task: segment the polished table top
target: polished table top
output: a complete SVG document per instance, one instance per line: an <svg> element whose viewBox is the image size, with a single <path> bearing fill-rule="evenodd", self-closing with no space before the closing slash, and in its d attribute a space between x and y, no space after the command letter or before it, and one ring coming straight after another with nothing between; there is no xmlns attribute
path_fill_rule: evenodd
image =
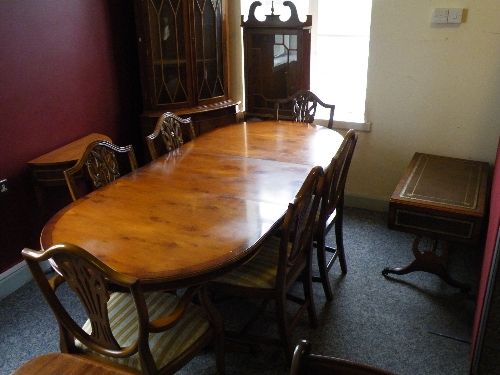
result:
<svg viewBox="0 0 500 375"><path fill-rule="evenodd" d="M69 205L54 216L43 229L41 237L42 249L60 242L73 243L87 250L118 271L139 278L146 288L177 288L206 281L223 273L248 260L258 249L261 242L280 224L288 205L293 199L311 168L316 165L327 166L343 140L343 135L324 127L290 122L263 121L230 125L205 134L184 145L175 153L161 157L110 184Z"/></svg>

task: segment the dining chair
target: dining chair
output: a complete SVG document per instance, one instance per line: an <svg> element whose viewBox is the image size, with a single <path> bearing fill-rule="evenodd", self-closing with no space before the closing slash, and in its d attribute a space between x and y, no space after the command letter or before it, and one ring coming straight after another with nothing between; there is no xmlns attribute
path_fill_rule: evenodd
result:
<svg viewBox="0 0 500 375"><path fill-rule="evenodd" d="M271 235L262 244L257 254L246 263L232 271L217 278L209 283L209 290L215 293L249 299L262 300L259 307L240 331L233 331L225 330L225 337L232 340L269 344L283 348L287 359L290 363L292 356L291 334L303 315L307 310L311 327L318 326L312 290L311 271L312 231L314 222L319 204L323 171L322 167L316 167L311 170L297 194L293 203L290 203L285 214L280 237ZM274 301L275 309L275 317L280 338L253 334L249 330L264 310L269 301ZM301 297L291 293L291 289L294 283L301 275L303 293ZM287 301L297 303L298 307L294 313L293 319L289 319L287 312Z"/></svg>
<svg viewBox="0 0 500 375"><path fill-rule="evenodd" d="M172 151L180 147L184 143L184 139L189 136L189 140L194 140L196 136L191 118L184 119L170 112L164 112L158 119L154 130L152 134L146 136L146 140L152 160L156 159L161 155ZM159 136L163 142L158 142L156 141Z"/></svg>
<svg viewBox="0 0 500 375"><path fill-rule="evenodd" d="M82 156L74 166L68 169L63 172L70 192L74 202L92 190L98 189L119 178L121 174L120 169L125 169L125 163L117 158L121 155L127 155L128 159L127 172L138 168L133 146L131 145L120 147L110 142L103 140L97 140L90 143L86 148Z"/></svg>
<svg viewBox="0 0 500 375"><path fill-rule="evenodd" d="M161 291L153 292L145 292L139 279L117 272L85 250L75 245L62 242L43 251L23 249L22 254L37 284L58 321L61 352L77 355L123 369L131 373L147 375L172 374L181 368L207 346L215 342L216 362L219 375L224 373L224 355L221 317L210 302L206 292L206 284L182 289L183 293ZM56 289L65 283L75 295L89 318L81 328L59 298ZM50 259L56 264L59 273L50 279L44 272L39 263ZM201 306L192 302L195 297Z"/></svg>
<svg viewBox="0 0 500 375"><path fill-rule="evenodd" d="M344 248L343 233L344 191L348 173L351 161L358 138L354 130L351 129L347 132L339 149L326 169L323 187L321 203L319 208L313 236L313 243L317 253L319 276L317 274L312 277L313 282L318 282L322 283L325 295L328 300L333 300L333 295L329 277L329 272L338 257L341 269L343 274L347 274L347 265ZM326 236L334 226L335 230L336 248L326 245ZM327 259L328 254L332 255Z"/></svg>
<svg viewBox="0 0 500 375"><path fill-rule="evenodd" d="M371 366L334 357L330 357L314 354L311 353L311 343L306 340L301 340L295 349L291 367L290 375L396 375L396 374Z"/></svg>
<svg viewBox="0 0 500 375"><path fill-rule="evenodd" d="M12 372L11 375L125 375L130 374L130 372L93 361L78 356L65 353L46 353L33 358Z"/></svg>
<svg viewBox="0 0 500 375"><path fill-rule="evenodd" d="M308 90L302 90L284 99L277 99L275 102L275 110L276 114L275 118L278 122L280 112L291 107L292 115L292 121L297 122L313 123L315 116L318 104L330 110L328 125L328 128L332 129L333 125L333 120L335 105L323 103L315 94Z"/></svg>

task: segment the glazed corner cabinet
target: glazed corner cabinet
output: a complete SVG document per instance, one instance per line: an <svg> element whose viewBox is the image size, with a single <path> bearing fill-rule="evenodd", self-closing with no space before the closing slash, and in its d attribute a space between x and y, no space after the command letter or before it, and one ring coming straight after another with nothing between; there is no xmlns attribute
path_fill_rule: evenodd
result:
<svg viewBox="0 0 500 375"><path fill-rule="evenodd" d="M271 7L271 14L267 15L265 21L259 21L255 16L255 8L263 4L259 1L255 1L250 5L248 19L244 22L244 16L241 17L241 25L243 29L244 47L245 115L245 119L256 118L275 118L274 104L276 99L285 99L300 90L308 90L310 86L310 63L312 16L308 14L304 23L299 20L295 5L290 1L284 1L282 5L289 6L291 13L290 18L283 22L278 15L274 14L274 6ZM292 110L291 105L283 109L284 118L291 117Z"/></svg>
<svg viewBox="0 0 500 375"><path fill-rule="evenodd" d="M163 112L170 111L182 117L191 117L194 124L196 136L222 125L235 122L239 103L229 98L227 34L227 0L134 0L137 33L139 49L144 112L141 117L141 124L143 137L151 134L158 118Z"/></svg>

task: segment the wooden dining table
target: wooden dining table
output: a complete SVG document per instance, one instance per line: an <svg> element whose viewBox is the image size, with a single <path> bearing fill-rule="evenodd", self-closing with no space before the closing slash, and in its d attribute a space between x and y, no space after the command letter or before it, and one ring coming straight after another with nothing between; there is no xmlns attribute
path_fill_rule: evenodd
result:
<svg viewBox="0 0 500 375"><path fill-rule="evenodd" d="M140 279L145 289L167 289L184 287L208 281L247 261L258 251L260 244L280 226L286 211L312 167L318 165L327 167L343 140L343 136L335 131L321 126L290 122L264 121L232 124L207 133L185 144L175 152L165 155L72 203L53 216L44 227L40 238L43 250L59 242L73 243L85 249L117 271Z"/></svg>

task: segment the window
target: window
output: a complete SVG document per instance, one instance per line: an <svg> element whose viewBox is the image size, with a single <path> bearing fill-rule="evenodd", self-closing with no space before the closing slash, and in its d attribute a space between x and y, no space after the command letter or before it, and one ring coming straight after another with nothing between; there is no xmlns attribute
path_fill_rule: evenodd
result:
<svg viewBox="0 0 500 375"><path fill-rule="evenodd" d="M353 127L358 130L369 130L369 124L365 124L365 105L371 17L371 6L372 0L293 0L300 19L304 21L307 14L311 14L313 18L311 61L311 90L322 100L326 103L332 103L336 105L335 114L335 127L346 128ZM282 1L261 0L263 5L256 8L255 17L260 20L264 20L266 15L271 13L271 6L274 6L274 13L279 14L281 19L285 20L290 17L290 8L282 5ZM247 16L250 5L254 0L241 0L241 13ZM318 108L317 119L327 119L328 113Z"/></svg>

